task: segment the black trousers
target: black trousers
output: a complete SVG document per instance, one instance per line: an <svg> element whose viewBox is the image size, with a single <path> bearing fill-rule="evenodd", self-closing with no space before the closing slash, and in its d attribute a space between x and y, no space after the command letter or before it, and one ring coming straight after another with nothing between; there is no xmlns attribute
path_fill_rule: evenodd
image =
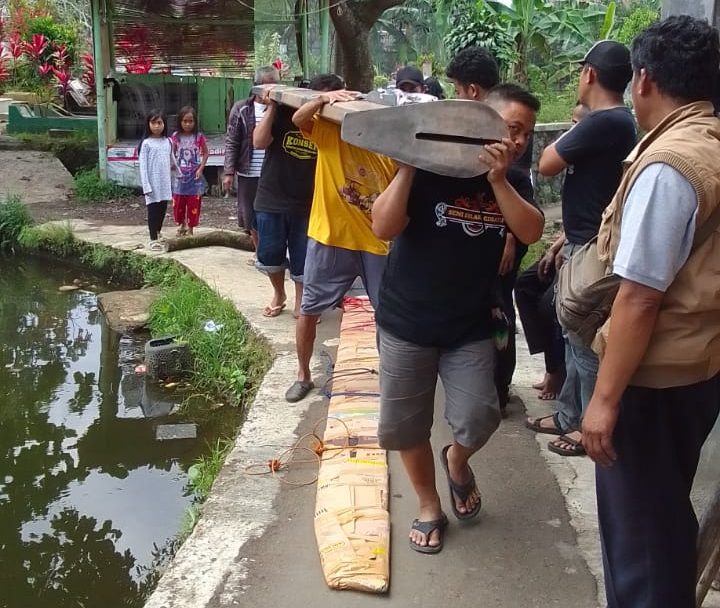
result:
<svg viewBox="0 0 720 608"><path fill-rule="evenodd" d="M540 279L537 272L538 264L534 264L518 276L515 288L515 299L529 349L531 354L544 352L546 371L551 374L564 366L564 344L561 328L557 320L554 304L554 281L546 282Z"/></svg>
<svg viewBox="0 0 720 608"><path fill-rule="evenodd" d="M509 389L516 365L516 316L513 298L513 290L517 277L517 268L506 274L499 277L500 296L502 301L502 309L508 321L508 340L507 347L503 350L496 350L496 354L494 380L501 408L506 407L509 396Z"/></svg>
<svg viewBox="0 0 720 608"><path fill-rule="evenodd" d="M712 429L720 410L720 374L710 380L692 385L662 389L628 387L621 400L620 413L613 439L618 458L612 467L596 467L596 486L608 608L693 608L695 603L697 520L689 497L698 464L701 447Z"/></svg>
<svg viewBox="0 0 720 608"><path fill-rule="evenodd" d="M168 203L167 201L159 201L161 202L156 202L146 205L147 209L147 219L149 232L151 241L157 240L158 234L162 228L167 209Z"/></svg>

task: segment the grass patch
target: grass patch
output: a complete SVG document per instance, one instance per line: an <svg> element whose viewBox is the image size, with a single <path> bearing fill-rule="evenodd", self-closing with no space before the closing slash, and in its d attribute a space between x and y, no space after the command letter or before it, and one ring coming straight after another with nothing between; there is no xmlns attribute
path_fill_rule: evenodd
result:
<svg viewBox="0 0 720 608"><path fill-rule="evenodd" d="M209 446L210 450L208 454L199 458L188 470L188 478L194 494L199 501L204 501L209 494L213 484L222 467L225 460L233 445L232 441L228 440L218 439L214 446Z"/></svg>
<svg viewBox="0 0 720 608"><path fill-rule="evenodd" d="M232 402L239 402L249 389L257 385L270 363L270 358L266 347L249 329L247 322L238 314L233 304L228 300L220 298L213 290L188 273L165 275L161 284L164 289L163 296L153 305L149 324L153 335L177 335L188 342L195 361L193 384L198 391L221 397ZM213 332L204 331L204 325L209 319L222 326L221 330Z"/></svg>
<svg viewBox="0 0 720 608"><path fill-rule="evenodd" d="M0 251L14 251L24 230L31 226L33 222L32 218L27 208L22 202L19 196L13 195L8 195L5 200L0 202Z"/></svg>
<svg viewBox="0 0 720 608"><path fill-rule="evenodd" d="M120 185L108 180L103 180L100 175L97 166L90 169L84 169L79 171L74 175L73 180L72 191L74 196L79 202L83 203L106 202L112 200L120 200L134 196L134 190L130 188Z"/></svg>

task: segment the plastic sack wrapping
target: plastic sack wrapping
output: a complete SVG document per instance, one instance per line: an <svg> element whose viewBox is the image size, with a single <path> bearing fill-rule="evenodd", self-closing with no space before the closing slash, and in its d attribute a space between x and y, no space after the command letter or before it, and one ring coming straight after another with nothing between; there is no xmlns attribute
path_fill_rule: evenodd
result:
<svg viewBox="0 0 720 608"><path fill-rule="evenodd" d="M321 562L327 584L334 589L348 589L379 593L387 592L389 585L390 524L388 506L388 477L387 454L377 445L377 426L379 413L378 356L375 344L374 314L367 299L353 298L346 301L340 336L340 343L331 386L327 425L323 440L327 448L322 457L318 478L315 518L315 530Z"/></svg>

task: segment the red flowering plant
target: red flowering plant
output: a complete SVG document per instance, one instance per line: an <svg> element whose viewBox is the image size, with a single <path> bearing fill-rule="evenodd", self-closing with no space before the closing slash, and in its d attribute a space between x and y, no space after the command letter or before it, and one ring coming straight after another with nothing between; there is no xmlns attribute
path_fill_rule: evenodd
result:
<svg viewBox="0 0 720 608"><path fill-rule="evenodd" d="M42 34L33 34L30 41L25 43L25 51L28 57L33 61L39 64L41 62L43 53L48 49L48 39Z"/></svg>
<svg viewBox="0 0 720 608"><path fill-rule="evenodd" d="M90 90L94 95L96 82L95 79L95 73L94 58L91 53L86 52L81 55L82 68L83 70L80 79Z"/></svg>
<svg viewBox="0 0 720 608"><path fill-rule="evenodd" d="M70 73L68 69L59 69L55 67L51 68L53 74L58 91L63 101L63 106L65 101L66 95L70 86L70 81L71 77Z"/></svg>
<svg viewBox="0 0 720 608"><path fill-rule="evenodd" d="M68 71L73 63L72 58L68 52L67 45L60 43L55 46L55 49L51 56L54 66L61 70Z"/></svg>
<svg viewBox="0 0 720 608"><path fill-rule="evenodd" d="M53 71L53 67L51 64L47 63L43 63L38 65L38 72L41 77L45 78L49 76L52 72Z"/></svg>
<svg viewBox="0 0 720 608"><path fill-rule="evenodd" d="M6 59L4 55L0 55L0 83L7 81L10 75L10 73L7 68Z"/></svg>

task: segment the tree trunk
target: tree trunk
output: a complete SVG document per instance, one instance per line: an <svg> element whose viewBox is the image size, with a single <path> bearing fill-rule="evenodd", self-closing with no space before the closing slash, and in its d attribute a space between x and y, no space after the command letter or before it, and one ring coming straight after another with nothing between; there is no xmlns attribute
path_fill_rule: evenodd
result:
<svg viewBox="0 0 720 608"><path fill-rule="evenodd" d="M402 4L404 0L349 0L332 8L330 13L337 35L337 42L342 52L344 67L344 76L348 88L365 92L373 89L373 67L369 44L369 34L372 27L386 9Z"/></svg>

